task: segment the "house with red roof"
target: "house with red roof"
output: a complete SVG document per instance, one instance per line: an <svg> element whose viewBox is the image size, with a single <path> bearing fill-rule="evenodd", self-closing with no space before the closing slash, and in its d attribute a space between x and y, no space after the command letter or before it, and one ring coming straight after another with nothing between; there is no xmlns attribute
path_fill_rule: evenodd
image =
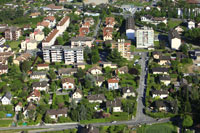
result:
<svg viewBox="0 0 200 133"><path fill-rule="evenodd" d="M119 80L118 78L112 78L107 80L108 86L108 90L114 90L119 89L119 84L118 86Z"/></svg>
<svg viewBox="0 0 200 133"><path fill-rule="evenodd" d="M31 94L27 97L27 101L30 102L34 101L37 102L39 101L41 96L40 91L39 91L35 89L32 93L31 91Z"/></svg>
<svg viewBox="0 0 200 133"><path fill-rule="evenodd" d="M113 28L109 27L105 27L103 30L103 40L105 40L103 41L112 40L112 38Z"/></svg>

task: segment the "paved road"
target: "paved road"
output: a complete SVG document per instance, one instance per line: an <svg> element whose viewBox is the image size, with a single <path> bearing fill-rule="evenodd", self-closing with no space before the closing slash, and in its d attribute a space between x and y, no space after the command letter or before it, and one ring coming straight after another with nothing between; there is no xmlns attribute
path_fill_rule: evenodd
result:
<svg viewBox="0 0 200 133"><path fill-rule="evenodd" d="M98 32L100 28L100 25L102 20L100 18L98 23L99 24L97 24L95 29L94 32L92 43L96 40Z"/></svg>

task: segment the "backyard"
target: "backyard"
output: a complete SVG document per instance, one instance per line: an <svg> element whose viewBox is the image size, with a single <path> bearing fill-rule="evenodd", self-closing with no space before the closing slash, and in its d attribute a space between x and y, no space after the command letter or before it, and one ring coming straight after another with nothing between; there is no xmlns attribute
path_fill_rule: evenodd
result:
<svg viewBox="0 0 200 133"><path fill-rule="evenodd" d="M181 24L183 22L180 20L169 20L168 23L168 25L170 29L175 27Z"/></svg>

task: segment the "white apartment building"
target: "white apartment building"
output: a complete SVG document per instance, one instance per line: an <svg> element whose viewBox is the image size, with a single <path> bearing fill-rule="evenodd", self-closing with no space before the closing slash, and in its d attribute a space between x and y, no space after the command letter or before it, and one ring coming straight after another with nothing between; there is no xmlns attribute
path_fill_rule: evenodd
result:
<svg viewBox="0 0 200 133"><path fill-rule="evenodd" d="M57 37L59 36L59 30L55 29L51 31L48 35L42 42L42 47L49 46L50 46L54 45L55 42Z"/></svg>
<svg viewBox="0 0 200 133"><path fill-rule="evenodd" d="M71 48L68 46L55 45L55 46L48 47L44 47L43 50L43 60L46 62L59 62L64 61L66 65L67 64L82 63L84 60L83 52L83 48L81 47Z"/></svg>
<svg viewBox="0 0 200 133"><path fill-rule="evenodd" d="M142 28L137 30L136 35L136 42L137 48L148 48L154 46L154 30L152 28L144 27Z"/></svg>
<svg viewBox="0 0 200 133"><path fill-rule="evenodd" d="M66 16L62 18L61 21L58 22L57 26L56 27L58 31L59 29L59 35L62 35L65 30L66 30L70 23L70 17L68 16Z"/></svg>

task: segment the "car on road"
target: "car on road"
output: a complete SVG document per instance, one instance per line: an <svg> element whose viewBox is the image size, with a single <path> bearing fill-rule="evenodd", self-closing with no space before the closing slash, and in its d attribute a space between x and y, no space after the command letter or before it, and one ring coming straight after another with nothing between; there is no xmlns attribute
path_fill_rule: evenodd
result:
<svg viewBox="0 0 200 133"><path fill-rule="evenodd" d="M113 121L110 123L117 123L117 121Z"/></svg>

